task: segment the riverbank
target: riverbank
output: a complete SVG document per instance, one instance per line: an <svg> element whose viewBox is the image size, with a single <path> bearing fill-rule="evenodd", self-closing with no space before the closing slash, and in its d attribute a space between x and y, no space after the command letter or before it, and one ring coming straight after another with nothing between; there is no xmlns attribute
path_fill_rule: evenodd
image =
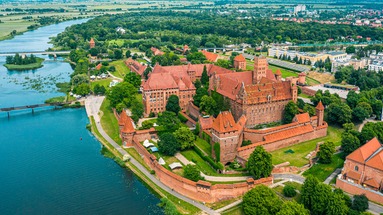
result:
<svg viewBox="0 0 383 215"><path fill-rule="evenodd" d="M44 59L42 58L36 57L36 63L20 65L12 64L4 64L3 66L7 68L9 70L23 71L26 70L34 70L43 67L43 65Z"/></svg>

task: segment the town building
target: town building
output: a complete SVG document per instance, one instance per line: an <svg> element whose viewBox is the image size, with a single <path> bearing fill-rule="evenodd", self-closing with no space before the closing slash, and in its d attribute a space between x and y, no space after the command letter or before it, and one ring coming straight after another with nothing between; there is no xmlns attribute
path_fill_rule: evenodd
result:
<svg viewBox="0 0 383 215"><path fill-rule="evenodd" d="M202 52L203 54L209 62L213 62L211 63L217 62L218 58L219 60L219 55L211 52L209 52L205 50L201 50L201 54Z"/></svg>
<svg viewBox="0 0 383 215"><path fill-rule="evenodd" d="M375 60L371 62L368 66L368 70L371 71L380 72L378 71L383 71L383 60Z"/></svg>
<svg viewBox="0 0 383 215"><path fill-rule="evenodd" d="M302 5L300 4L294 7L294 14L296 14L300 12L306 11L306 5Z"/></svg>
<svg viewBox="0 0 383 215"><path fill-rule="evenodd" d="M91 38L89 44L90 49L95 47L95 42L93 38Z"/></svg>
<svg viewBox="0 0 383 215"><path fill-rule="evenodd" d="M297 86L289 81L283 81L280 74L273 74L272 70L268 69L268 65L266 57L262 56L254 58L254 70L244 72L217 74L213 74L210 80L210 89L220 94L224 97L229 100L232 113L237 121L242 115L246 115L247 121L246 126L251 127L260 124L282 121L283 112L285 105L290 101L297 101Z"/></svg>
<svg viewBox="0 0 383 215"><path fill-rule="evenodd" d="M141 76L142 80L144 77L144 73L147 67L147 65L141 64L142 63L136 61L131 58L130 58L125 61L125 65L130 69L130 71L135 73Z"/></svg>
<svg viewBox="0 0 383 215"><path fill-rule="evenodd" d="M240 54L236 56L233 61L234 67L235 69L240 70L246 70L246 61L245 57L241 54Z"/></svg>
<svg viewBox="0 0 383 215"><path fill-rule="evenodd" d="M339 174L337 179L336 186L351 194L365 194L369 200L378 202L382 204L383 202L383 196L382 192L383 186L383 147L377 138L374 138L347 156L341 174Z"/></svg>
<svg viewBox="0 0 383 215"><path fill-rule="evenodd" d="M154 47L151 47L151 50L154 56L160 55L158 56L160 56L164 54L165 53L160 50Z"/></svg>
<svg viewBox="0 0 383 215"><path fill-rule="evenodd" d="M315 54L316 53L299 52L291 50L281 49L277 47L273 47L268 49L268 56L271 57L275 57L280 58L283 56L287 56L285 57L292 60L295 58L301 59L303 61L310 61L312 66L313 65L318 61L324 61L328 58L332 61L341 61L347 59L347 53L343 52L339 52L333 51Z"/></svg>
<svg viewBox="0 0 383 215"><path fill-rule="evenodd" d="M142 84L144 109L145 115L152 113L158 114L157 113L165 111L167 101L170 95L176 95L179 97L181 110L185 110L189 102L192 101L196 90L193 83L194 83L196 79L200 79L202 75L205 66L209 76L213 74L233 73L233 71L210 64L192 64L177 66L161 66L157 64L153 69L149 76L149 78Z"/></svg>

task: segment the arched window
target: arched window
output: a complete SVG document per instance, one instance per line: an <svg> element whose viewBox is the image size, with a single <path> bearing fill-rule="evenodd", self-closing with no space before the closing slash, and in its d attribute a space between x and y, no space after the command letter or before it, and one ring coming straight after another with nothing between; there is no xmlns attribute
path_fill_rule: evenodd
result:
<svg viewBox="0 0 383 215"><path fill-rule="evenodd" d="M358 166L355 166L354 170L355 168L355 171L357 171L359 170Z"/></svg>

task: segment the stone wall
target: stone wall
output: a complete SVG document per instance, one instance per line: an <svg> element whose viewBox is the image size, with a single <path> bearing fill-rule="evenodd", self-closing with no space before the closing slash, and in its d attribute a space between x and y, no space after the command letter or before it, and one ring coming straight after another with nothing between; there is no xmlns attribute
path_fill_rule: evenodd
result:
<svg viewBox="0 0 383 215"><path fill-rule="evenodd" d="M348 193L355 195L365 194L368 199L372 201L377 202L381 204L383 204L383 194L379 192L374 191L369 189L363 188L362 186L348 182L343 179L337 178L336 183L336 187L337 187Z"/></svg>
<svg viewBox="0 0 383 215"><path fill-rule="evenodd" d="M244 194L255 186L261 184L270 185L273 181L272 177L264 178L257 180L249 179L245 182L233 184L217 184L213 185L210 183L205 181L201 181L195 182L182 177L168 170L159 164L156 157L148 152L140 143L139 138L134 137L132 145L138 152L142 157L147 165L155 171L156 177L164 184L176 192L195 200L201 202L212 203L220 201L238 197Z"/></svg>
<svg viewBox="0 0 383 215"><path fill-rule="evenodd" d="M302 93L310 96L315 96L316 91L308 88L306 87L301 87Z"/></svg>
<svg viewBox="0 0 383 215"><path fill-rule="evenodd" d="M195 120L199 120L198 119L200 115L199 108L196 106L191 102L189 102L187 108L186 113L190 116L194 118Z"/></svg>
<svg viewBox="0 0 383 215"><path fill-rule="evenodd" d="M277 150L281 148L284 148L302 142L314 139L328 135L327 134L327 123L325 126L317 127L314 131L295 136L281 140L275 141L276 142L271 141L267 142L264 141L255 143L251 145L244 147L242 147L238 148L238 155L243 158L248 159L248 158L253 151L254 151L255 147L262 145L265 149L265 150L269 152Z"/></svg>

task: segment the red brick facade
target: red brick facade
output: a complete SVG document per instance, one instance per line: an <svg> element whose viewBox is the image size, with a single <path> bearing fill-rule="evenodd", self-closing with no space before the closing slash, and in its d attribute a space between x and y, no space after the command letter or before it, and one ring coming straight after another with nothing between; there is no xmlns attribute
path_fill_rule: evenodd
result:
<svg viewBox="0 0 383 215"><path fill-rule="evenodd" d="M241 54L239 55L238 55L234 58L233 63L235 65L233 65L235 69L240 70L246 70L246 60L242 54Z"/></svg>
<svg viewBox="0 0 383 215"><path fill-rule="evenodd" d="M147 66L140 63L136 61L131 58L130 58L125 61L125 65L132 71L130 72L133 72L141 76L142 80L144 77L144 73L147 67Z"/></svg>

